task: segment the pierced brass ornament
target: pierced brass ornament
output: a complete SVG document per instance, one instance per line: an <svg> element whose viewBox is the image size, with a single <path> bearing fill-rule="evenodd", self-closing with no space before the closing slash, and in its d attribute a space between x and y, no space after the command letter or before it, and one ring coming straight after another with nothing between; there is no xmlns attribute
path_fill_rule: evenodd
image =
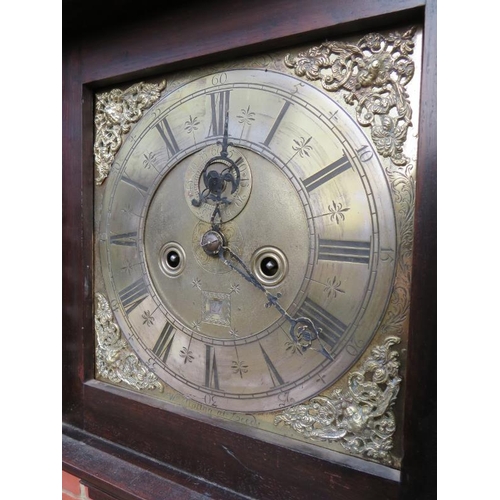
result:
<svg viewBox="0 0 500 500"><path fill-rule="evenodd" d="M154 374L145 367L131 349L127 341L122 338L120 329L114 321L113 313L107 299L101 293L96 293L95 297L96 305L95 321L96 341L96 370L101 377L115 383L124 382L139 390L152 390L157 389L163 392L163 385Z"/></svg>
<svg viewBox="0 0 500 500"><path fill-rule="evenodd" d="M148 108L158 100L161 92L166 86L166 80L158 84L145 83L141 82L132 86L124 91L117 89L96 96L97 98L95 120L96 134L94 146L94 155L97 174L95 181L97 185L101 185L108 175L116 154L122 143L123 135L129 132L132 124L140 119L144 110Z"/></svg>
<svg viewBox="0 0 500 500"><path fill-rule="evenodd" d="M371 135L378 152L383 156L390 158L396 165L405 165L409 160L403 153L403 147L411 121L412 111L405 87L414 75L415 67L414 62L408 57L413 53L416 28L413 27L404 33L392 33L386 36L376 33L371 33L364 37L356 44L337 42L327 42L300 53L293 59L289 54L284 61L286 65L295 70L296 75L312 80L320 80L324 90L331 91L348 90L343 99L350 105L356 105L356 114L359 125L371 127Z"/></svg>
<svg viewBox="0 0 500 500"><path fill-rule="evenodd" d="M398 393L401 380L399 373L400 362L398 352L390 348L401 341L398 337L388 337L383 344L374 347L360 370L349 374L346 389L335 388L330 396L321 396L313 398L308 402L287 409L275 418L274 424L278 425L282 423L291 427L297 432L312 440L339 441L346 450L355 454L367 456L388 465L394 463L389 451L393 448L392 437L396 429L395 417L392 411Z"/></svg>

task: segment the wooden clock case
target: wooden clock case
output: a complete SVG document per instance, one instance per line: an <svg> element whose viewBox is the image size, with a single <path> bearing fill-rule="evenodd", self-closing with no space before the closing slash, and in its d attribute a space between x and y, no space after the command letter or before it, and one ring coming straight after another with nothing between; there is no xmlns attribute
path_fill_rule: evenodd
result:
<svg viewBox="0 0 500 500"><path fill-rule="evenodd" d="M280 0L177 2L86 1L64 0L63 5L63 411L63 469L83 479L93 500L187 498L256 499L432 499L436 496L436 91L436 0L350 0ZM93 197L93 93L112 84L118 86L181 69L308 42L316 42L345 35L394 28L416 23L424 27L424 44L417 189L409 347L404 408L404 459L399 483L233 432L147 404L131 393L93 380L94 356L92 263Z"/></svg>

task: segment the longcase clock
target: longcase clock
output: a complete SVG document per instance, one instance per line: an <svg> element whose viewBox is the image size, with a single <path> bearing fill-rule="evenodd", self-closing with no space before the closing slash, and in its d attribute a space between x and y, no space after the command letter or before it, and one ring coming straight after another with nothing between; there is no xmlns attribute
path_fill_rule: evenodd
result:
<svg viewBox="0 0 500 500"><path fill-rule="evenodd" d="M319 1L302 8L298 27L287 16L295 2L252 5L178 7L140 19L116 18L114 28L101 17L100 31L82 31L66 37L67 129L78 139L65 145L66 325L65 398L63 467L83 478L95 498L171 498L188 494L196 498L304 498L312 491L316 498L428 498L433 492L432 473L419 481L422 456L432 456L433 404L432 314L421 312L433 304L421 274L432 275L434 150L433 145L433 5L409 6L392 13L391 7L357 5L363 14L354 20L344 6ZM97 462L123 467L122 473L98 475ZM72 220L80 220L82 238L71 242ZM418 442L423 431L432 437L428 446ZM131 484L126 477L138 473L143 480Z"/></svg>

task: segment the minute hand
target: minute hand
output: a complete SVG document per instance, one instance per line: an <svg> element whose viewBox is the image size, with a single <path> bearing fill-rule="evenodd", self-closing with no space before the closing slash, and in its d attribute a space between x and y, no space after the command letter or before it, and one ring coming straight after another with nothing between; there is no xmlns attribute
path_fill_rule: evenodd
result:
<svg viewBox="0 0 500 500"><path fill-rule="evenodd" d="M311 319L304 317L300 317L294 318L279 304L278 300L282 294L273 295L267 291L263 285L258 280L241 258L227 246L221 246L218 255L220 260L226 265L238 273L246 280L259 289L265 294L268 300L266 307L274 306L279 312L290 324L289 335L296 346L303 352L310 348L319 352L329 359L334 360L324 346L319 335L321 330L316 327ZM238 266L225 257L226 251L238 264ZM311 345L314 340L318 340L319 349L312 348Z"/></svg>

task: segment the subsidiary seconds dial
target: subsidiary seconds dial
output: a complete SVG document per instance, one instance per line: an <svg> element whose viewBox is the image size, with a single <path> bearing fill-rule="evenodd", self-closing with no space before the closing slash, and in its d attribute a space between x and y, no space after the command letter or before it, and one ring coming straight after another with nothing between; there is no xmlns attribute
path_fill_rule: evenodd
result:
<svg viewBox="0 0 500 500"><path fill-rule="evenodd" d="M391 196L376 151L353 119L336 103L316 87L283 73L253 69L239 69L198 78L165 95L134 128L132 137L123 144L106 185L100 231L106 238L99 244L106 292L119 305L115 312L119 325L139 357L153 369L160 378L187 397L233 411L268 411L309 398L334 383L357 359L371 339L384 312L391 292L394 272L395 228ZM248 279L225 263L218 253L208 253L202 239L214 229L221 234L221 242L246 266ZM291 318L308 318L319 333L312 341L291 335L288 318L266 296L263 289L278 300L279 305Z"/></svg>

